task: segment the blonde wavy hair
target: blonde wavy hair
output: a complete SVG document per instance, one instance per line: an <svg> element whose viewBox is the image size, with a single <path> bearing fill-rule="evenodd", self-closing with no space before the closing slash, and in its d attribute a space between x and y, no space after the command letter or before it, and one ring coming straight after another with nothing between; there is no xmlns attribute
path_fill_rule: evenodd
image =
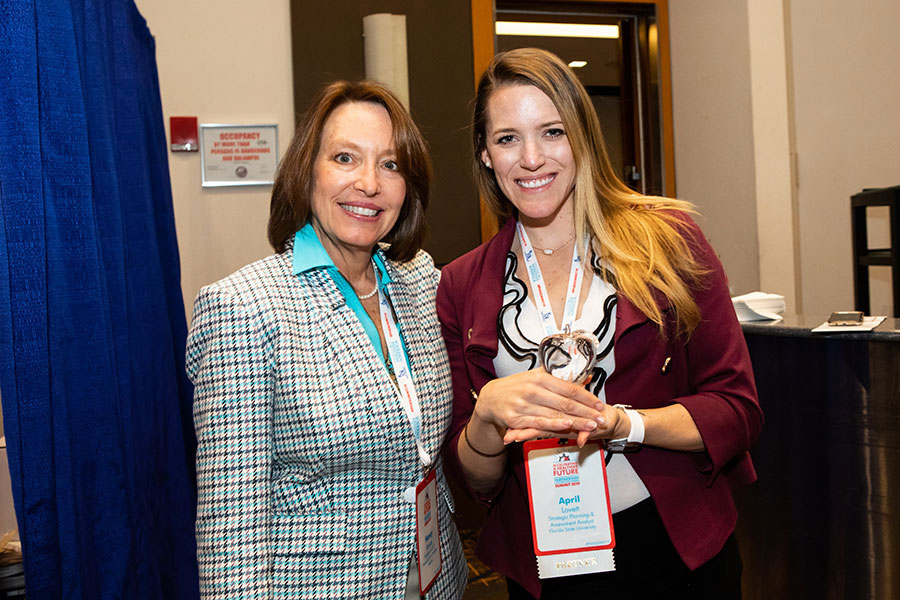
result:
<svg viewBox="0 0 900 600"><path fill-rule="evenodd" d="M617 177L608 157L598 118L586 90L568 66L554 54L537 48L521 48L497 54L480 80L474 104L473 135L475 175L478 187L487 206L501 222L514 215L516 209L500 189L493 172L478 159L486 148L487 110L491 95L500 87L512 85L533 85L549 97L560 114L575 160L574 214L578 239L590 237L593 251L610 270L603 269L602 274L645 315L659 326L661 335L667 336L663 312L657 301L657 293L662 294L675 311L675 336L690 336L702 319L690 287L699 285L708 270L698 263L682 233L684 222L680 216L684 212L695 212L691 203L670 198L638 195Z"/></svg>

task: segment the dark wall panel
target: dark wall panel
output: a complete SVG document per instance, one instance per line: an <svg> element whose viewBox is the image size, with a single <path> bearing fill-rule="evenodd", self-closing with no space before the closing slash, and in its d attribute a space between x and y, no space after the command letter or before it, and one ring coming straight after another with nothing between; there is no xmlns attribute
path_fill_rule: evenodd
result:
<svg viewBox="0 0 900 600"><path fill-rule="evenodd" d="M474 85L470 2L466 0L447 0L439 2L416 0L349 0L336 4L305 0L292 0L291 7L295 111L299 113L305 110L312 95L323 85L335 79L358 79L364 77L363 16L383 12L406 15L410 103L411 113L430 144L435 172L428 212L429 232L426 247L438 264L444 264L481 243L478 201L470 166L471 157L469 124Z"/></svg>

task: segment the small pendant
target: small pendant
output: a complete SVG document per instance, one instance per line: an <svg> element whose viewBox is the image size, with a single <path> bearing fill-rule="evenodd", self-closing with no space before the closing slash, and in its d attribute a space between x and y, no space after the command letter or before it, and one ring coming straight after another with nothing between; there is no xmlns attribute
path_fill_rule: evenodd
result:
<svg viewBox="0 0 900 600"><path fill-rule="evenodd" d="M546 255L552 255L554 251L551 249L543 249L543 253Z"/></svg>

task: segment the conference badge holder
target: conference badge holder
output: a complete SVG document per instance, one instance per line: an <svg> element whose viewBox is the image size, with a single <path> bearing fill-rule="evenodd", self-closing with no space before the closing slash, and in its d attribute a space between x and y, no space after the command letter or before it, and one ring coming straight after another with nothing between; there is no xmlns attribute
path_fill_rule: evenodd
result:
<svg viewBox="0 0 900 600"><path fill-rule="evenodd" d="M525 443L524 448L533 540L539 575L541 579L615 570L613 551L615 541L602 446L595 442L590 442L580 449L573 440L544 439Z"/></svg>
<svg viewBox="0 0 900 600"><path fill-rule="evenodd" d="M613 552L615 540L603 448L598 442L590 441L581 449L574 440L544 439L526 442L523 448L525 460L532 532L539 577L543 579L616 570ZM539 347L540 363L547 372L580 384L586 380L596 360L599 344L594 335L583 331L570 331L545 336Z"/></svg>
<svg viewBox="0 0 900 600"><path fill-rule="evenodd" d="M439 509L438 504L437 488L434 469L430 469L425 478L417 485L415 498L416 510L416 537L420 592L423 596L433 584L441 570L440 532L438 522Z"/></svg>

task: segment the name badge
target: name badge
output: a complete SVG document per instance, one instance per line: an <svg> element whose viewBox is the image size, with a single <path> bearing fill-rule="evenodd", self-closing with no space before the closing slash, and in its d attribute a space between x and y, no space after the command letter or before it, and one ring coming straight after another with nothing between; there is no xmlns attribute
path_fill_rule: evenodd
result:
<svg viewBox="0 0 900 600"><path fill-rule="evenodd" d="M416 487L416 536L420 594L424 595L433 584L441 570L440 530L438 524L438 515L439 511L435 470L431 469L428 474Z"/></svg>
<svg viewBox="0 0 900 600"><path fill-rule="evenodd" d="M524 443L524 449L533 541L540 579L616 570L613 552L615 541L603 450L597 442L588 442L584 448L579 448L574 440L545 439Z"/></svg>

